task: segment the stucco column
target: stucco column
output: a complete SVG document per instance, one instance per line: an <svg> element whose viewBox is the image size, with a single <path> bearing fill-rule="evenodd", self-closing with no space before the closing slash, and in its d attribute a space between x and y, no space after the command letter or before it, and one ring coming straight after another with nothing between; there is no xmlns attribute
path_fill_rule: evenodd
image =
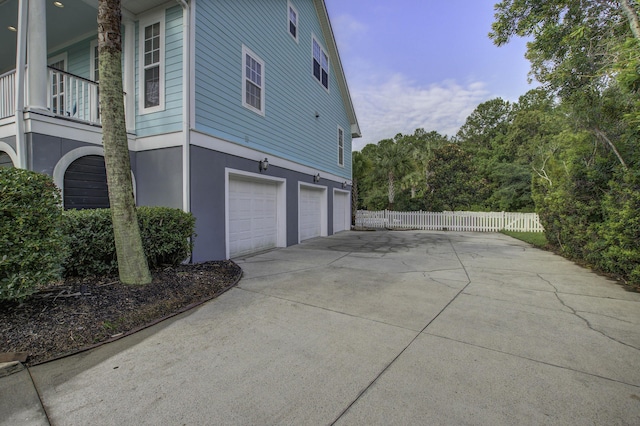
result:
<svg viewBox="0 0 640 426"><path fill-rule="evenodd" d="M47 90L48 82L47 59L46 15L46 5L45 0L29 0L28 5L27 51L27 61L28 65L27 74L27 108L47 110Z"/></svg>

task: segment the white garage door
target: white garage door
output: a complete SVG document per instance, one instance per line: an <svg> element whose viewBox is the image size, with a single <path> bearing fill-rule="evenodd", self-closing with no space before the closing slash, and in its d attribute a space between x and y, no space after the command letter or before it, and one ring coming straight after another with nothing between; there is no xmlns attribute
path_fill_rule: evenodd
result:
<svg viewBox="0 0 640 426"><path fill-rule="evenodd" d="M277 241L277 182L251 180L238 177L230 177L229 184L229 256L234 257L276 247Z"/></svg>
<svg viewBox="0 0 640 426"><path fill-rule="evenodd" d="M323 197L325 191L301 186L299 198L299 240L302 241L310 238L317 237L322 235L322 225Z"/></svg>
<svg viewBox="0 0 640 426"><path fill-rule="evenodd" d="M333 233L335 233L350 229L350 221L349 198L349 194L345 192L338 192L334 192L333 209Z"/></svg>

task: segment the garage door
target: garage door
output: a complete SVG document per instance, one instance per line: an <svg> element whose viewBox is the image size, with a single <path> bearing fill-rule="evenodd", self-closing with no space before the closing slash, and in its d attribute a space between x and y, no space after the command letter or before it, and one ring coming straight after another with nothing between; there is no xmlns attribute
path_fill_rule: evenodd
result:
<svg viewBox="0 0 640 426"><path fill-rule="evenodd" d="M234 177L229 179L229 257L235 257L276 247L277 241L277 182L251 180L239 177Z"/></svg>
<svg viewBox="0 0 640 426"><path fill-rule="evenodd" d="M333 233L335 233L350 229L350 221L349 198L349 193L334 191L333 212Z"/></svg>
<svg viewBox="0 0 640 426"><path fill-rule="evenodd" d="M299 240L302 241L310 238L317 237L322 235L323 202L324 190L306 187L300 187L299 204Z"/></svg>

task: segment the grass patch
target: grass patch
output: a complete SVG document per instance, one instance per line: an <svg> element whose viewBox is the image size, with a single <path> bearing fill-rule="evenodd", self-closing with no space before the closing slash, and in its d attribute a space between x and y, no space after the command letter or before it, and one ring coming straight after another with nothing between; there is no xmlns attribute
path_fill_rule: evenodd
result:
<svg viewBox="0 0 640 426"><path fill-rule="evenodd" d="M521 232L507 231L503 230L501 233L517 239L531 244L539 248L544 249L548 246L548 242L543 232Z"/></svg>

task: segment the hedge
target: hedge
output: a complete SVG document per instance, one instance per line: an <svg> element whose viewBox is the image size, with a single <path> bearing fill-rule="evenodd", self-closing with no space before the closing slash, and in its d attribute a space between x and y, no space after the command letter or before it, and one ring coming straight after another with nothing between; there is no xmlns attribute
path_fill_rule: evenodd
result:
<svg viewBox="0 0 640 426"><path fill-rule="evenodd" d="M117 262L110 209L93 209L91 210L69 210L64 212L63 230L70 248L70 254L64 263L64 275L87 276L117 274ZM163 207L138 207L137 212L145 254L150 268L154 268L164 265L176 265L187 259L191 252L193 246L195 219L192 214L183 212L182 210Z"/></svg>
<svg viewBox="0 0 640 426"><path fill-rule="evenodd" d="M59 279L62 271L61 265L66 253L65 240L61 231L62 210L60 192L49 176L30 171L13 168L0 168L0 254L0 300L21 300L36 291L38 285L44 285Z"/></svg>

